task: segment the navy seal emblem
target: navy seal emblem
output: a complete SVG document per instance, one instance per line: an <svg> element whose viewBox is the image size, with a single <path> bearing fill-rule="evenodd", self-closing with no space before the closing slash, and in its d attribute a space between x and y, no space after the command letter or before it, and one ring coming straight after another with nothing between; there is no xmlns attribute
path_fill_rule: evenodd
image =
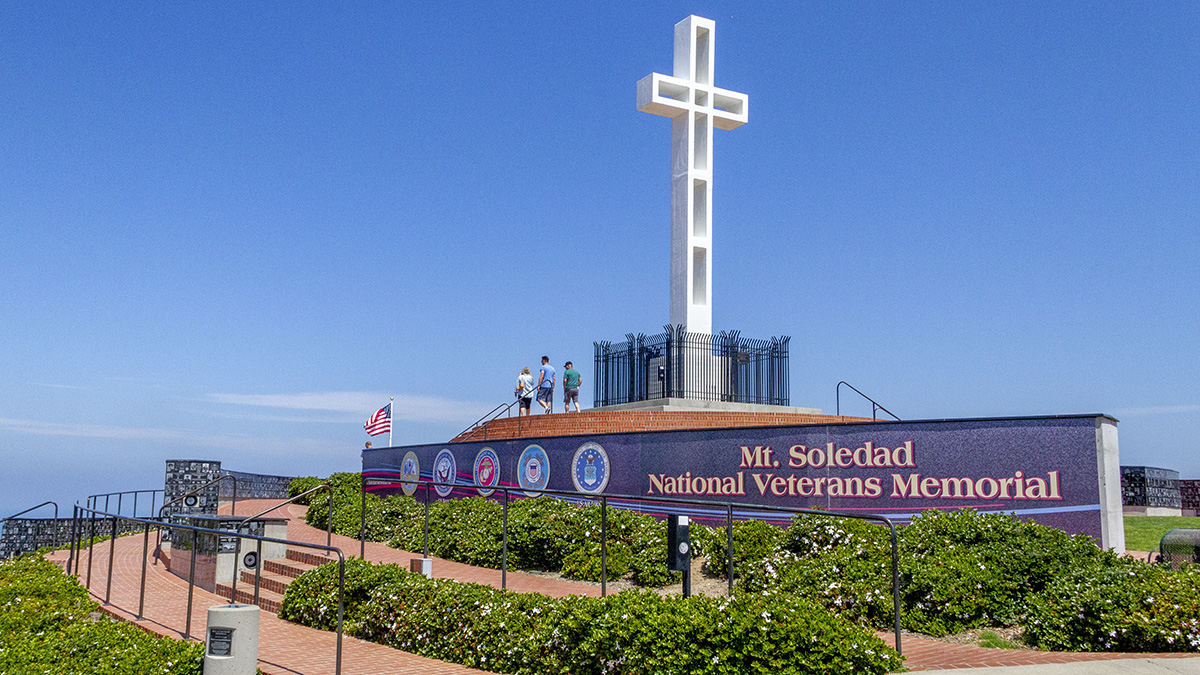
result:
<svg viewBox="0 0 1200 675"><path fill-rule="evenodd" d="M434 460L433 467L433 480L437 483L446 483L450 485L435 485L435 491L439 496L448 497L453 491L453 485L456 481L457 473L456 461L449 448L440 450Z"/></svg>

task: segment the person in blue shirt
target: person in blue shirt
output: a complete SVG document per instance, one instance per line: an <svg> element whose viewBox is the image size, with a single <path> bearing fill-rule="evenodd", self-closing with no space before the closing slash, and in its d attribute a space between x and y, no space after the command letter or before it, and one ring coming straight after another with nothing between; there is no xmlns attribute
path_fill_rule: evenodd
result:
<svg viewBox="0 0 1200 675"><path fill-rule="evenodd" d="M552 400L555 382L555 369L549 365L550 361L549 356L542 356L541 359L542 364L539 373L537 400L546 413L552 412Z"/></svg>

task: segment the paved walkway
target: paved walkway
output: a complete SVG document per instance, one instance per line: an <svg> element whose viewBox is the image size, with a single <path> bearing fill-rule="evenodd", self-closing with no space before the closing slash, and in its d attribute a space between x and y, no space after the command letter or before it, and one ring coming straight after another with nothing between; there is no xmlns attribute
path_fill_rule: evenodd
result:
<svg viewBox="0 0 1200 675"><path fill-rule="evenodd" d="M1122 674L1180 672L1200 674L1200 656L1185 654L1079 653L992 649L947 643L913 636L902 636L906 665L912 671L972 668L997 668L996 675L1023 672L1022 665L1048 668L1050 664L1077 664L1062 673L1115 673L1119 666ZM186 627L187 583L158 565L146 564L145 617L137 619L143 547L143 536L131 535L116 540L110 603L103 606L105 612L157 634L182 639ZM336 634L289 623L264 610L260 619L259 667L268 675L323 675L335 673ZM462 674L483 672L347 637L343 641L342 672L348 675ZM571 594L599 596L599 586L509 571L506 586L519 592L539 592L558 597ZM433 576L501 586L501 572L434 558ZM307 525L302 519L306 507L288 505L271 515L288 517L288 539L324 545L327 533ZM196 587L193 598L191 639L203 640L208 607L227 604L226 600ZM94 600L105 603L109 542L103 542L94 547L90 587ZM368 541L365 552L368 561L396 563L408 568L408 561L421 556ZM334 534L332 544L350 557L358 557L358 540ZM273 504L269 501L248 501L239 503L237 513L251 515ZM1093 662L1126 660L1110 671ZM84 580L87 569L86 548L77 569ZM63 563L67 554L60 550L49 557ZM895 644L892 634L879 634L890 645ZM1168 672L1163 663L1179 663Z"/></svg>

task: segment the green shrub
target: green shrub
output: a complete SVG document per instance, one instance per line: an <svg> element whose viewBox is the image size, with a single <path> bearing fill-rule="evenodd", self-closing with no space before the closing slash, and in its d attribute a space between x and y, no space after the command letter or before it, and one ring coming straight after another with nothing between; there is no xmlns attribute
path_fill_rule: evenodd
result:
<svg viewBox="0 0 1200 675"><path fill-rule="evenodd" d="M1041 592L1031 598L1024 624L1026 642L1043 649L1071 651L1108 651L1161 652L1200 651L1200 566L1185 565L1177 571L1163 565L1150 565L1128 558L1113 559L1065 570Z"/></svg>
<svg viewBox="0 0 1200 675"><path fill-rule="evenodd" d="M552 498L520 499L509 504L509 564L522 569L559 570L566 556L582 536L584 521L582 509L562 500Z"/></svg>
<svg viewBox="0 0 1200 675"><path fill-rule="evenodd" d="M52 563L39 556L28 555L14 560L0 562L0 673L53 673L65 675L200 675L203 658L203 645L151 636L137 627L102 617L94 618L98 605L90 600L86 590Z"/></svg>
<svg viewBox="0 0 1200 675"><path fill-rule="evenodd" d="M305 625L327 630L335 630L337 622L338 563L329 563L303 574L290 583L278 613L279 617ZM346 561L343 592L343 608L359 605L366 601L371 590L375 587L401 578L405 572L395 564L373 564L354 557ZM349 620L349 614L344 611L343 624Z"/></svg>
<svg viewBox="0 0 1200 675"><path fill-rule="evenodd" d="M751 567L774 555L782 538L783 529L762 521L747 520L735 522L733 526L734 560L734 571L735 577L741 576ZM727 576L728 566L728 538L726 532L721 532L723 536L710 538L704 543L709 556L704 568L708 573L722 577Z"/></svg>
<svg viewBox="0 0 1200 675"><path fill-rule="evenodd" d="M375 587L366 601L349 602L346 609L357 636L408 651L495 672L569 674L681 672L708 674L724 673L837 672L887 673L899 668L902 660L873 634L808 603L775 592L726 598L663 596L651 592L628 591L606 598L572 597L557 599L537 594L521 594L480 585L429 579L400 571L390 580ZM333 604L327 584L297 587L294 583L286 593L317 593L316 603ZM365 567L356 567L351 575L371 575Z"/></svg>
<svg viewBox="0 0 1200 675"><path fill-rule="evenodd" d="M963 509L950 512L930 510L919 515L901 531L901 566L905 605L904 624L911 629L937 636L980 627L1013 625L1024 612L1027 599L1044 588L1050 579L1066 570L1113 558L1113 553L1101 551L1089 537L1068 535L1059 530L1004 514L979 512Z"/></svg>
<svg viewBox="0 0 1200 675"><path fill-rule="evenodd" d="M288 499L294 498L316 487L322 483L322 479L315 477L299 477L294 479L289 483L288 492ZM294 503L305 505L309 505L312 494L298 500Z"/></svg>
<svg viewBox="0 0 1200 675"><path fill-rule="evenodd" d="M797 515L782 536L780 551L765 560L746 563L740 587L744 592L760 592L772 589L816 603L855 621L880 628L889 628L894 622L889 531L886 527L855 519Z"/></svg>

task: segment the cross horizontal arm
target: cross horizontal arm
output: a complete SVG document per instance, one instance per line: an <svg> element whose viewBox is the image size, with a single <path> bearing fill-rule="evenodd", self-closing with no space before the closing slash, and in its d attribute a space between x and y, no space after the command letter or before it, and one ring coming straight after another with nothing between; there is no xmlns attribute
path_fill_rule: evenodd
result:
<svg viewBox="0 0 1200 675"><path fill-rule="evenodd" d="M676 117L690 111L701 112L713 116L713 127L726 130L734 129L748 122L748 95L716 87L702 86L684 79L653 72L637 83L637 110L665 117Z"/></svg>

